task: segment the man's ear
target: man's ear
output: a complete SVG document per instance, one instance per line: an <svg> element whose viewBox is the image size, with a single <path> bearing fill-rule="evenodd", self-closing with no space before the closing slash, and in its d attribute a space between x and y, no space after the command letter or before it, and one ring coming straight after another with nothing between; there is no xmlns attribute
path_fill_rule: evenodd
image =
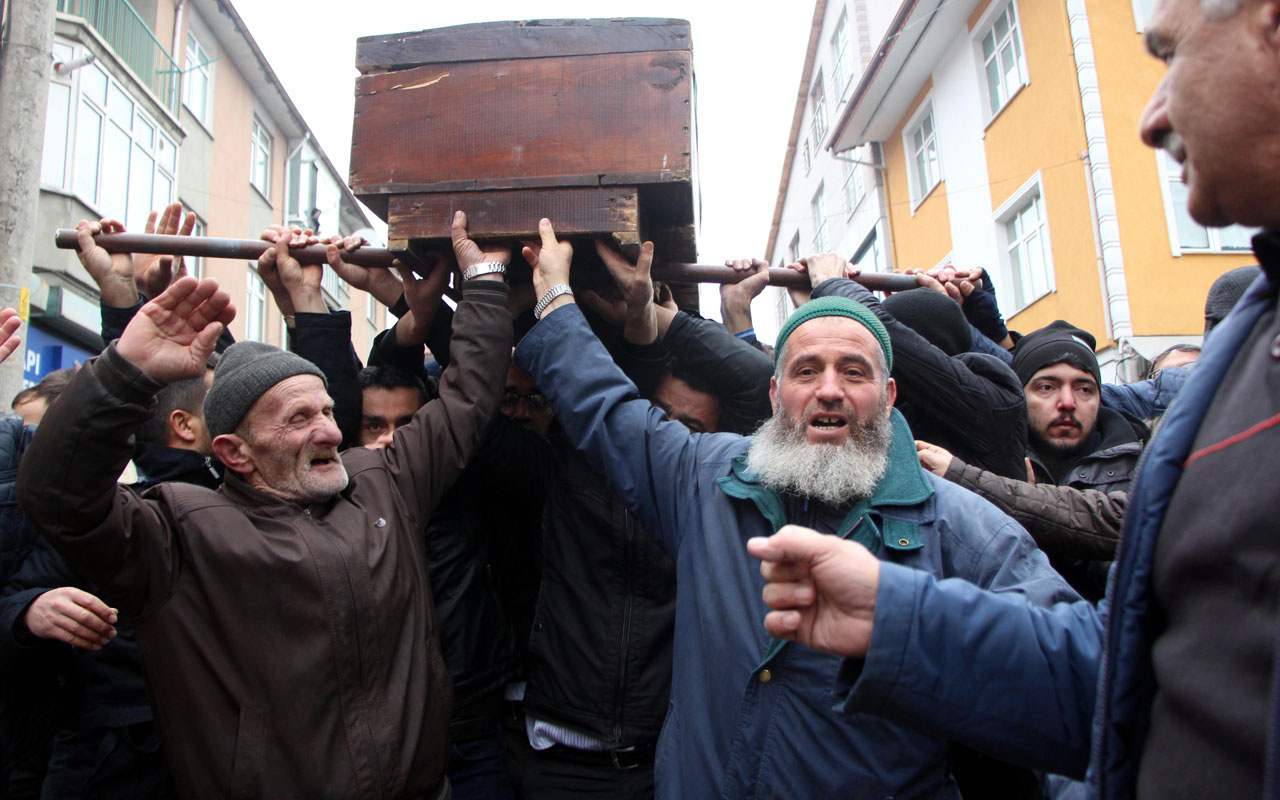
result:
<svg viewBox="0 0 1280 800"><path fill-rule="evenodd" d="M776 414L778 408L777 393L778 380L776 375L771 378L769 396L773 412Z"/></svg>
<svg viewBox="0 0 1280 800"><path fill-rule="evenodd" d="M887 382L885 393L886 399L886 412L890 411L894 406L896 399L896 382L893 378L889 378Z"/></svg>
<svg viewBox="0 0 1280 800"><path fill-rule="evenodd" d="M1268 2L1260 3L1253 11L1253 20L1260 30L1274 53L1280 53L1280 2Z"/></svg>
<svg viewBox="0 0 1280 800"><path fill-rule="evenodd" d="M234 434L221 434L212 440L213 455L227 468L241 475L247 475L255 470L253 459L246 442L240 437Z"/></svg>
<svg viewBox="0 0 1280 800"><path fill-rule="evenodd" d="M191 421L196 415L183 409L174 409L170 414L168 419L170 440L189 445L195 443L197 436L191 425Z"/></svg>

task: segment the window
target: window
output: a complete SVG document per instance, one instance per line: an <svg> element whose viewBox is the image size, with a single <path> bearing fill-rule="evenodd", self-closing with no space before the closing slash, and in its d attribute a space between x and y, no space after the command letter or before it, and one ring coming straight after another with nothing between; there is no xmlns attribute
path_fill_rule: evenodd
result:
<svg viewBox="0 0 1280 800"><path fill-rule="evenodd" d="M247 284L245 318L245 340L264 341L266 310L266 287L256 270L255 265L250 264L247 269Z"/></svg>
<svg viewBox="0 0 1280 800"><path fill-rule="evenodd" d="M800 257L800 234L798 230L793 236L788 246L788 263L794 263L798 261Z"/></svg>
<svg viewBox="0 0 1280 800"><path fill-rule="evenodd" d="M810 93L812 113L811 126L812 138L815 150L820 150L827 130L827 116L823 83L823 75L819 72Z"/></svg>
<svg viewBox="0 0 1280 800"><path fill-rule="evenodd" d="M1156 154L1164 186L1164 195L1171 250L1175 257L1185 251L1205 251L1214 252L1251 251L1251 237L1260 230L1234 225L1223 228L1205 228L1192 219L1187 209L1187 189L1181 178L1182 168L1161 149Z"/></svg>
<svg viewBox="0 0 1280 800"><path fill-rule="evenodd" d="M982 39L981 45L990 114L994 116L1026 82L1026 70L1018 22L1014 4L1010 2L1004 9L1000 11Z"/></svg>
<svg viewBox="0 0 1280 800"><path fill-rule="evenodd" d="M192 34L188 33L183 76L183 103L204 127L210 127L212 107L212 78L211 59Z"/></svg>
<svg viewBox="0 0 1280 800"><path fill-rule="evenodd" d="M1133 11L1136 30L1141 33L1145 28L1146 21L1150 19L1155 2L1155 0L1132 0Z"/></svg>
<svg viewBox="0 0 1280 800"><path fill-rule="evenodd" d="M1011 279L1015 311L1020 310L1054 289L1054 283L1047 217L1038 173L1013 195L995 215Z"/></svg>
<svg viewBox="0 0 1280 800"><path fill-rule="evenodd" d="M813 197L811 206L815 225L815 231L813 241L813 253L822 253L828 251L827 224L824 184L820 184L818 189Z"/></svg>
<svg viewBox="0 0 1280 800"><path fill-rule="evenodd" d="M941 174L936 133L931 104L924 105L922 114L913 125L908 128L905 136L909 155L909 169L911 181L912 201L917 204L940 182Z"/></svg>
<svg viewBox="0 0 1280 800"><path fill-rule="evenodd" d="M184 261L188 274L198 279L203 279L205 276L205 265L203 257L198 257L186 256ZM207 231L205 223L201 220L197 219L192 229L191 235L194 237L205 236ZM193 213L189 211L186 213Z"/></svg>
<svg viewBox="0 0 1280 800"><path fill-rule="evenodd" d="M259 190L265 198L269 198L269 186L272 143L272 137L267 128L255 116L253 123L251 145L251 172L250 176L251 184Z"/></svg>
<svg viewBox="0 0 1280 800"><path fill-rule="evenodd" d="M41 182L72 191L104 217L121 220L129 230L142 231L149 211L165 206L172 200L176 183L177 145L115 80L95 62L74 71L68 79L51 80L41 170ZM55 46L55 53L70 55L68 46Z"/></svg>
<svg viewBox="0 0 1280 800"><path fill-rule="evenodd" d="M865 196L866 192L862 166L851 160L843 160L844 168L843 192L845 198L847 214L851 215Z"/></svg>
<svg viewBox="0 0 1280 800"><path fill-rule="evenodd" d="M811 156L810 142L808 138L806 138L803 148L803 159L804 173L806 176L810 173L812 159Z"/></svg>
<svg viewBox="0 0 1280 800"><path fill-rule="evenodd" d="M832 57L833 87L837 105L843 97L846 89L853 76L854 68L852 61L853 52L849 40L847 12L842 12L831 41Z"/></svg>
<svg viewBox="0 0 1280 800"><path fill-rule="evenodd" d="M350 309L350 292L347 283L343 280L326 264L323 268L321 287L328 296L328 300L339 309Z"/></svg>
<svg viewBox="0 0 1280 800"><path fill-rule="evenodd" d="M852 262L865 272L885 272L885 266L877 232L874 228L859 247L853 257Z"/></svg>
<svg viewBox="0 0 1280 800"><path fill-rule="evenodd" d="M370 346L379 332L379 326L377 318L377 303L372 294L366 294L366 317L368 328L368 339Z"/></svg>

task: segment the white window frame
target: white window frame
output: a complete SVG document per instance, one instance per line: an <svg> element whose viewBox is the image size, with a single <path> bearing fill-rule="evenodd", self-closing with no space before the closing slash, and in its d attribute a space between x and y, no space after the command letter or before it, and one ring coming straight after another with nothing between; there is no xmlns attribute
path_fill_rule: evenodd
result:
<svg viewBox="0 0 1280 800"><path fill-rule="evenodd" d="M812 241L812 254L828 252L830 244L828 236L828 229L825 190L825 182L820 182L817 189L812 197L810 206L814 220L814 235Z"/></svg>
<svg viewBox="0 0 1280 800"><path fill-rule="evenodd" d="M1056 275L1053 262L1052 241L1041 174L1038 170L1034 175L1008 198L993 214L1003 274L1000 286L1007 287L1008 303L1001 297L1001 306L1013 309L1012 314L1020 312L1042 298L1056 291ZM1036 275L1028 275L1030 285L1019 299L1019 287L1025 282L1023 274L1016 276L1011 253L1015 248L1022 250L1030 237L1025 233L1017 240L1011 240L1010 226L1024 211L1034 206L1038 219L1036 232L1043 262L1043 287L1039 291L1035 284ZM1018 257L1021 264L1028 263L1024 253Z"/></svg>
<svg viewBox="0 0 1280 800"><path fill-rule="evenodd" d="M866 197L865 177L863 173L863 167L852 159L846 158L840 158L844 165L843 194L846 204L847 216L851 217Z"/></svg>
<svg viewBox="0 0 1280 800"><path fill-rule="evenodd" d="M244 339L261 342L265 340L267 308L266 303L267 287L256 271L256 264L251 262L247 265L246 288L245 324Z"/></svg>
<svg viewBox="0 0 1280 800"><path fill-rule="evenodd" d="M131 230L142 231L150 210L157 210L172 202L177 190L177 144L143 107L143 103L99 63L90 63L72 73L70 104L63 147L67 150L60 188L72 193L97 213L105 217L119 219ZM93 76L101 77L107 101L89 94L86 83ZM83 165L93 165L93 187L82 186L78 170ZM89 136L79 126L89 118L97 122L96 134ZM123 142L125 152L108 151L112 142ZM44 142L58 138L59 132L46 129ZM146 179L145 196L138 194L143 187L134 184L135 179ZM123 99L114 115L110 106L113 98ZM120 171L108 181L108 168Z"/></svg>
<svg viewBox="0 0 1280 800"><path fill-rule="evenodd" d="M841 13L830 41L832 56L832 70L834 97L837 105L843 102L845 93L853 82L855 75L855 69L852 59L853 48L850 43L847 8Z"/></svg>
<svg viewBox="0 0 1280 800"><path fill-rule="evenodd" d="M886 267L883 258L883 250L880 244L878 227L873 227L860 245L850 262L856 265L864 272L884 272ZM863 259L869 252L872 256L871 263L865 263Z"/></svg>
<svg viewBox="0 0 1280 800"><path fill-rule="evenodd" d="M936 117L933 113L932 99L930 95L919 107L903 130L902 139L906 160L911 203L911 212L913 216L920 205L944 181ZM931 127L931 134L923 140L921 150L927 149L932 142L936 172L928 186L923 185L917 158L919 153L914 141L916 132L922 129L927 118Z"/></svg>
<svg viewBox="0 0 1280 800"><path fill-rule="evenodd" d="M253 118L251 137L250 182L262 195L266 200L270 201L271 167L271 158L274 138L269 128L255 114Z"/></svg>
<svg viewBox="0 0 1280 800"><path fill-rule="evenodd" d="M1181 202L1182 206L1181 213L1186 214L1185 201L1179 201L1174 194L1182 187L1180 167L1162 150L1156 150L1155 154L1171 254L1176 257L1186 254L1213 253L1239 254L1248 257L1251 251L1250 238L1261 229L1235 225L1222 228L1208 228L1197 223L1187 214L1186 221L1205 234L1206 246L1184 245L1177 206ZM1235 242L1231 245L1231 236Z"/></svg>
<svg viewBox="0 0 1280 800"><path fill-rule="evenodd" d="M810 144L810 140L806 137L803 146L803 161L804 173L806 177L810 173L812 164L812 157Z"/></svg>
<svg viewBox="0 0 1280 800"><path fill-rule="evenodd" d="M980 89L988 123L998 115L1029 82L1029 71L1026 58L1025 44L1020 31L1020 15L1013 0L1000 4L993 4L974 28L977 33L973 39L978 68ZM988 69L993 60L1000 71L998 94L1003 91L1003 96L992 97ZM1007 42L1013 49L1012 71L1015 75L1010 79L1010 65L1004 62L1002 42ZM996 42L996 24L1003 17L1010 23L1004 39ZM987 57L984 47L987 36L992 36L994 50L991 56Z"/></svg>
<svg viewBox="0 0 1280 800"><path fill-rule="evenodd" d="M74 73L63 76L50 69L45 128L43 136L40 179L42 184L62 188L71 184L67 177L71 172L72 123L75 119L76 108L78 101L76 88L72 80ZM52 53L55 61L69 62L76 57L76 48L69 42L56 38L53 43ZM66 114L59 126L51 117L60 108Z"/></svg>
<svg viewBox="0 0 1280 800"><path fill-rule="evenodd" d="M1146 23L1154 6L1155 0L1132 0L1132 7L1135 26L1137 32L1142 33L1145 29Z"/></svg>
<svg viewBox="0 0 1280 800"><path fill-rule="evenodd" d="M205 272L205 261L204 257L190 256L185 256L184 263L189 275L198 279L202 279L206 277ZM197 216L191 232L191 236L196 237L207 236L207 224ZM195 214L188 209L187 214Z"/></svg>
<svg viewBox="0 0 1280 800"><path fill-rule="evenodd" d="M800 231L797 229L790 241L788 247L788 264L797 262L800 257Z"/></svg>
<svg viewBox="0 0 1280 800"><path fill-rule="evenodd" d="M828 129L828 123L823 72L819 70L810 90L810 100L811 114L810 127L815 153L821 151L825 135Z"/></svg>
<svg viewBox="0 0 1280 800"><path fill-rule="evenodd" d="M193 32L188 30L183 75L183 105L189 110L199 123L207 129L212 127L212 107L214 71L211 67L212 61L209 55ZM201 95L198 99L191 96L197 87L202 87Z"/></svg>
<svg viewBox="0 0 1280 800"><path fill-rule="evenodd" d="M380 326L378 320L378 304L374 297L371 293L366 293L366 319L368 327L369 337L368 343L371 347L374 339L380 331Z"/></svg>

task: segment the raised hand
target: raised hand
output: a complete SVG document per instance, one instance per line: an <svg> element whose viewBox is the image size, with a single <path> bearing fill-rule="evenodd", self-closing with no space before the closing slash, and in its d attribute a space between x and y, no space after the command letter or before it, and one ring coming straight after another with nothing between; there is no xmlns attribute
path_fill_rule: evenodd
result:
<svg viewBox="0 0 1280 800"><path fill-rule="evenodd" d="M76 225L78 247L76 256L99 288L103 304L123 308L134 306L139 300L138 290L134 277L134 266L132 254L126 253L110 253L96 244L95 236L100 233L125 233L125 227L120 221L105 219L94 222L82 219Z"/></svg>
<svg viewBox="0 0 1280 800"><path fill-rule="evenodd" d="M24 621L28 630L39 638L60 641L82 649L97 651L117 635L114 625L118 618L117 610L109 607L95 596L74 587L61 587L39 594L25 612Z"/></svg>
<svg viewBox="0 0 1280 800"><path fill-rule="evenodd" d="M573 250L570 242L557 240L551 221L543 217L539 223L540 241L535 245L525 245L521 253L533 269L533 281L537 297L542 298L553 286L569 283ZM544 315L553 309L573 301L572 295L562 295L557 298L543 311Z"/></svg>
<svg viewBox="0 0 1280 800"><path fill-rule="evenodd" d="M850 658L864 657L870 644L879 578L879 561L861 544L788 524L769 538L755 537L746 543L750 554L762 560L761 571L766 581L763 593L764 602L772 610L765 617L764 626L773 637L802 643L811 648Z"/></svg>
<svg viewBox="0 0 1280 800"><path fill-rule="evenodd" d="M169 255L143 255L138 257L134 270L134 276L139 291L149 297L156 297L168 287L172 281L187 274L183 258ZM183 216L183 206L179 201L168 205L159 216L157 225L157 211L150 211L145 228L147 234L177 235L190 236L197 219L191 212Z"/></svg>
<svg viewBox="0 0 1280 800"><path fill-rule="evenodd" d="M750 307L751 301L761 293L769 283L769 263L760 258L726 260L725 265L744 277L736 283L722 284L720 288L721 302L721 315L726 328L733 333L744 331L752 327Z"/></svg>
<svg viewBox="0 0 1280 800"><path fill-rule="evenodd" d="M404 288L390 269L383 267L367 267L351 264L342 259L342 255L353 252L368 243L363 237L357 236L342 237L334 236L327 241L326 258L330 266L341 279L355 288L372 294L374 298L386 306L391 307L397 303Z"/></svg>
<svg viewBox="0 0 1280 800"><path fill-rule="evenodd" d="M394 266L401 276L403 292L410 311L395 325L396 342L402 345L421 344L425 342L433 319L451 275L451 263L447 260L438 258L429 274L424 279L396 260Z"/></svg>
<svg viewBox="0 0 1280 800"><path fill-rule="evenodd" d="M508 266L511 256L511 248L509 244L488 244L483 248L469 237L466 213L460 210L455 212L451 227L451 233L455 255L457 259L459 269L463 271L479 263L496 261ZM492 279L502 279L501 276L494 275Z"/></svg>
<svg viewBox="0 0 1280 800"><path fill-rule="evenodd" d="M21 325L21 320L16 310L12 308L4 308L0 313L0 363L4 363L17 349L21 343L21 338L16 334Z"/></svg>
<svg viewBox="0 0 1280 800"><path fill-rule="evenodd" d="M218 336L236 314L227 293L212 279L197 280L189 276L178 279L159 296L145 304L129 323L115 346L118 354L133 364L155 381L166 384L203 375L209 355L213 352Z"/></svg>
<svg viewBox="0 0 1280 800"><path fill-rule="evenodd" d="M295 312L328 313L321 291L323 275L323 264L301 264L290 252L291 247L301 248L318 243L319 239L310 231L296 227L286 228L282 226L273 225L261 235L262 240L274 243L258 258L258 274L271 290L282 313L287 316ZM282 298L287 298L287 303L281 303Z"/></svg>

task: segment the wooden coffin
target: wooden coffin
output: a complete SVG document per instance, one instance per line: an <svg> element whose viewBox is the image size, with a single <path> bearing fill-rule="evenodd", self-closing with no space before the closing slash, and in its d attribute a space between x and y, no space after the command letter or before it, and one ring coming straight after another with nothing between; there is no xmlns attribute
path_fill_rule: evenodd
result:
<svg viewBox="0 0 1280 800"><path fill-rule="evenodd" d="M350 178L352 191L388 223L390 246L399 250L448 240L451 211L466 210L473 238L503 238L534 235L539 217L548 216L564 234L611 234L625 248L651 238L665 261L696 261L692 131L692 68L689 26L686 21L655 19L596 19L482 23L360 39Z"/></svg>

